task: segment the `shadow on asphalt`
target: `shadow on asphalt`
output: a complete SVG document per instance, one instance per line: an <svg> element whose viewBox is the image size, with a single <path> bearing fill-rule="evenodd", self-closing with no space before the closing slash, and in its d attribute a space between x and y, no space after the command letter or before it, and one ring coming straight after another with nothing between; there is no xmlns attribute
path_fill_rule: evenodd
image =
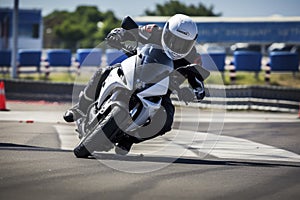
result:
<svg viewBox="0 0 300 200"><path fill-rule="evenodd" d="M135 161L150 162L162 162L182 164L214 165L238 166L260 167L295 167L300 168L300 162L297 166L297 164L293 164L287 163L289 164L281 163L272 163L249 161L241 161L219 160L205 160L201 159L185 158L178 158L162 156L163 157L153 156L146 156L132 155L122 156L114 154L104 153L97 153L93 155L95 156L90 158L91 159L96 159L119 160L137 162Z"/></svg>
<svg viewBox="0 0 300 200"><path fill-rule="evenodd" d="M178 158L162 156L163 157L154 156L132 155L123 156L109 153L101 153L97 152L92 156L88 158L92 160L96 159L109 160L119 160L133 162L163 162L181 164L205 165L214 165L237 166L260 167L293 167L300 168L300 164L280 163L271 162L271 163L251 161L241 161L219 160L205 160L201 159L183 158ZM0 150L27 151L37 151L60 152L74 152L71 150L65 150L57 148L41 147L21 144L7 143L0 143Z"/></svg>
<svg viewBox="0 0 300 200"><path fill-rule="evenodd" d="M0 151L2 150L6 150L23 151L43 151L64 152L74 152L71 150L66 150L55 148L43 147L27 145L22 144L6 143L0 143Z"/></svg>

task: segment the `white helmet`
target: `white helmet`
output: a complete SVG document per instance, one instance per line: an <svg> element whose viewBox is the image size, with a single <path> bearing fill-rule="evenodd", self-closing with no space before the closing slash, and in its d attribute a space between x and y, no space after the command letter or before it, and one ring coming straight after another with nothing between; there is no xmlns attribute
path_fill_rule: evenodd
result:
<svg viewBox="0 0 300 200"><path fill-rule="evenodd" d="M176 14L167 21L163 29L161 42L165 52L167 56L174 60L180 59L186 56L191 50L194 45L198 35L197 25L193 22L191 18L185 15L181 14Z"/></svg>

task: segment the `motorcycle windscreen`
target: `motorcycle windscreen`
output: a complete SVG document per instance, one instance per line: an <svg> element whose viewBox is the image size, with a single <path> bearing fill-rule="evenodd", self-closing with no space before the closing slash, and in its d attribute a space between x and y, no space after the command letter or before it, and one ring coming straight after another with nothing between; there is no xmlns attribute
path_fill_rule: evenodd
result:
<svg viewBox="0 0 300 200"><path fill-rule="evenodd" d="M142 61L140 67L139 65L136 69L136 80L139 80L148 84L150 83L151 84L156 83L165 78L173 71L173 61L165 54L161 48L158 48L154 46L145 46L144 48Z"/></svg>

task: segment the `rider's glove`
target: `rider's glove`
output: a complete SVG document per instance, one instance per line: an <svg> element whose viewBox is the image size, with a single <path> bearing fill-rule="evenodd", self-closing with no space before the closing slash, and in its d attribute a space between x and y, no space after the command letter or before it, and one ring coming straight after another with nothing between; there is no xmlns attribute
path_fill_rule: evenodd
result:
<svg viewBox="0 0 300 200"><path fill-rule="evenodd" d="M205 91L203 87L198 87L194 89L194 93L196 97L197 101L201 102L200 101L205 97Z"/></svg>
<svg viewBox="0 0 300 200"><path fill-rule="evenodd" d="M107 36L106 39L109 45L115 48L121 48L121 47L120 43L123 42L124 37L126 30L122 28L117 28L113 29Z"/></svg>
<svg viewBox="0 0 300 200"><path fill-rule="evenodd" d="M201 81L196 78L195 79L195 80L198 86L196 87L194 87L194 93L196 97L196 100L200 102L205 96L205 90L204 86L203 81Z"/></svg>

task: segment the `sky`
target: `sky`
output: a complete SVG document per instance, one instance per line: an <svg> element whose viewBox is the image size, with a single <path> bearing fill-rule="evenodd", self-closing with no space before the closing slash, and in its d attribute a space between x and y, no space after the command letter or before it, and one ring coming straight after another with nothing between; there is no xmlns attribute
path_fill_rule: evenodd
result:
<svg viewBox="0 0 300 200"><path fill-rule="evenodd" d="M207 7L213 5L215 13L222 13L222 16L227 17L265 17L274 15L289 16L300 16L300 0L228 0L179 0L187 5L193 4L197 6L200 1ZM97 6L100 11L112 10L118 18L128 15L134 17L143 15L144 11L147 9L154 10L156 4L162 4L169 0L97 0L19 0L19 7L27 9L42 9L42 15L45 16L55 10L63 10L74 11L78 5L92 5ZM0 0L0 7L8 7L12 8L14 0Z"/></svg>

